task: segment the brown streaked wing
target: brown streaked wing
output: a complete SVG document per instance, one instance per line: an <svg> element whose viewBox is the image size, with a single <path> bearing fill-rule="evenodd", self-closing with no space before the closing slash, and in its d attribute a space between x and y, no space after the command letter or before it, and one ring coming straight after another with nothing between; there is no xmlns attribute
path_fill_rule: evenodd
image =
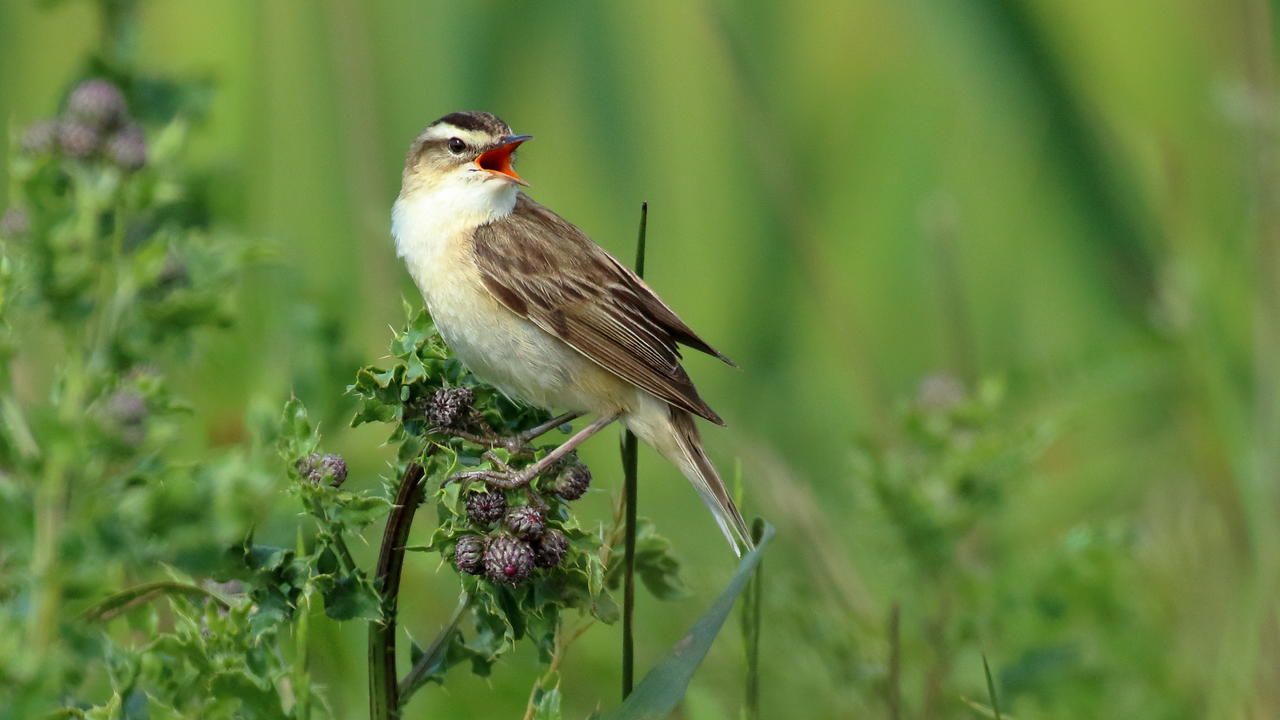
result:
<svg viewBox="0 0 1280 720"><path fill-rule="evenodd" d="M598 365L673 405L720 424L724 422L700 397L681 364L677 341L724 358L689 329L643 282L568 222L521 194L511 215L477 229L472 238L474 255L485 286L504 306L570 345Z"/></svg>
<svg viewBox="0 0 1280 720"><path fill-rule="evenodd" d="M733 361L704 340L685 324L667 304L635 273L616 259L606 253L607 257L626 278L638 298L644 303L646 310L668 329L678 342L715 357L732 367L737 367Z"/></svg>

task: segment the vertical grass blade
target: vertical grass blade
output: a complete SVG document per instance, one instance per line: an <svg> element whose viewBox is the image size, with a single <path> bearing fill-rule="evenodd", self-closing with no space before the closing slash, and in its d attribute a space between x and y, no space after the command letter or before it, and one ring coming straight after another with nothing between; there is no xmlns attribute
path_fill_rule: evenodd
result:
<svg viewBox="0 0 1280 720"><path fill-rule="evenodd" d="M742 613L742 628L747 664L744 707L746 720L760 720L760 688L759 655L762 604L763 568L762 563L757 566L746 593ZM753 544L760 544L764 533L765 523L762 518L758 517L753 520L751 531Z"/></svg>
<svg viewBox="0 0 1280 720"><path fill-rule="evenodd" d="M1001 720L1002 718L1000 707L995 690L993 679L985 652L982 657L985 676L991 707L996 720Z"/></svg>
<svg viewBox="0 0 1280 720"><path fill-rule="evenodd" d="M647 202L642 202L640 222L639 226L637 243L636 256L634 265L636 274L643 278L645 271L647 220L648 209Z"/></svg>
<svg viewBox="0 0 1280 720"><path fill-rule="evenodd" d="M635 598L635 561L638 485L637 438L629 431L625 431L622 443L622 462L624 478L625 530L624 540L625 546L622 669L622 696L624 700L630 695L634 686L634 627L633 622ZM645 261L647 219L647 202L642 202L635 263L636 273L643 278Z"/></svg>

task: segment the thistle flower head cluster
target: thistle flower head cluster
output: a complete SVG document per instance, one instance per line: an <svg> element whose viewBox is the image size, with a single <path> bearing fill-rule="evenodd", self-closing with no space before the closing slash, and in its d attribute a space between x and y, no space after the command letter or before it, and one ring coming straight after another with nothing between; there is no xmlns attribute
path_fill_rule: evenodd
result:
<svg viewBox="0 0 1280 720"><path fill-rule="evenodd" d="M568 554L570 540L563 530L554 527L546 509L530 504L509 505L505 490L474 488L467 492L465 502L467 527L464 534L457 538L453 556L455 566L463 573L484 576L497 585L518 586L531 578L536 570L556 568ZM546 506L546 499L535 495L539 502Z"/></svg>
<svg viewBox="0 0 1280 720"><path fill-rule="evenodd" d="M126 98L120 88L108 80L96 78L79 83L69 94L64 112L57 118L32 124L23 136L21 146L24 153L33 156L60 154L68 158L86 161L103 159L126 173L145 167L148 156L146 138L141 128L130 119Z"/></svg>

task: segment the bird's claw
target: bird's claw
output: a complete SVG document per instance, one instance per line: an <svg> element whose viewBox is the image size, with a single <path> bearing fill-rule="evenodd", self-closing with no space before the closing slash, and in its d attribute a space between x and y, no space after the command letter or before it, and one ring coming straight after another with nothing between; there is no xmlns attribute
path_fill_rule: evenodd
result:
<svg viewBox="0 0 1280 720"><path fill-rule="evenodd" d="M533 455L533 449L527 445L533 439L525 433L509 436L500 436L490 433L479 434L453 429L433 428L431 433L451 435L487 448L500 448L506 450L512 457L527 457Z"/></svg>
<svg viewBox="0 0 1280 720"><path fill-rule="evenodd" d="M448 477L445 482L460 482L464 484L474 481L483 482L490 486L505 489L513 489L527 486L534 477L523 471L502 471L487 469L458 472Z"/></svg>

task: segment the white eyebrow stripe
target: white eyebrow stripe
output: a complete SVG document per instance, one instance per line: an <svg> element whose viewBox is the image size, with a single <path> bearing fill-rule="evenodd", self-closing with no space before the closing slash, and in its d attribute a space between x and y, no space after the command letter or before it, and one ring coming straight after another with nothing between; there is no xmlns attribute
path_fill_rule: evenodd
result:
<svg viewBox="0 0 1280 720"><path fill-rule="evenodd" d="M484 145L493 140L487 135L480 132L462 129L447 123L442 123L428 128L425 134L426 139L431 140L443 139L455 137L460 138L470 146L477 147Z"/></svg>

